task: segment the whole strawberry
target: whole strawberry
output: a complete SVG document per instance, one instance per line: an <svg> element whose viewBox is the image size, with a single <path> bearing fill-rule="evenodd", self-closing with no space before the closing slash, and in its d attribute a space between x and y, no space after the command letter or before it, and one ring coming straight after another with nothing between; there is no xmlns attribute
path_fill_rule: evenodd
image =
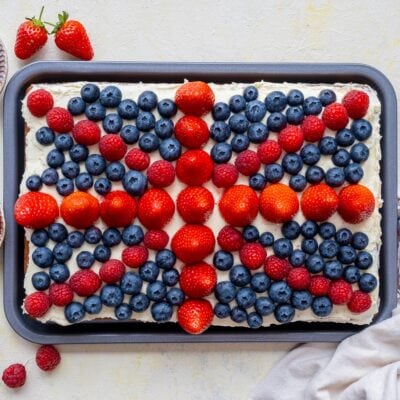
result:
<svg viewBox="0 0 400 400"><path fill-rule="evenodd" d="M38 348L35 359L37 366L44 371L50 371L56 368L59 364L61 360L60 354L54 346L50 345L43 345Z"/></svg>
<svg viewBox="0 0 400 400"><path fill-rule="evenodd" d="M183 329L187 332L191 334L200 334L206 330L211 324L213 319L213 309L211 304L208 300L202 299L187 299L178 309L177 318L178 316L178 322Z"/></svg>
<svg viewBox="0 0 400 400"><path fill-rule="evenodd" d="M196 186L189 186L179 193L177 200L177 208L179 213L186 223L205 223L210 216L213 210L215 202L212 194L207 188Z"/></svg>
<svg viewBox="0 0 400 400"><path fill-rule="evenodd" d="M176 92L175 99L176 104L183 113L200 117L209 112L212 108L215 100L215 96L211 88L207 83L200 81L194 81L192 82L187 82L180 86Z"/></svg>
<svg viewBox="0 0 400 400"><path fill-rule="evenodd" d="M79 21L73 20L68 20L68 13L64 11L63 13L58 15L59 20L52 33L55 33L55 42L58 48L74 56L83 60L91 60L94 54L93 49L85 28Z"/></svg>
<svg viewBox="0 0 400 400"><path fill-rule="evenodd" d="M17 363L9 366L3 371L2 378L3 382L9 387L12 388L16 388L20 387L24 385L26 380L26 371L25 366L19 363Z"/></svg>
<svg viewBox="0 0 400 400"><path fill-rule="evenodd" d="M42 15L44 7L42 7L38 20L34 17L30 18L27 18L27 21L23 22L19 27L17 31L16 40L14 48L15 55L19 58L24 60L30 57L43 47L47 41L48 37L48 34L43 22L41 20Z"/></svg>
<svg viewBox="0 0 400 400"><path fill-rule="evenodd" d="M190 265L185 265L182 270L180 276L179 280L180 286L183 291L188 297L195 298L199 298L204 297L210 295L213 291L216 285L217 281L217 275L214 267L204 262L199 263Z"/></svg>
<svg viewBox="0 0 400 400"><path fill-rule="evenodd" d="M137 208L136 200L126 192L120 190L116 190L111 192L106 195L103 201L100 205L100 215L103 221L110 227L123 227L130 224L135 217L136 216Z"/></svg>

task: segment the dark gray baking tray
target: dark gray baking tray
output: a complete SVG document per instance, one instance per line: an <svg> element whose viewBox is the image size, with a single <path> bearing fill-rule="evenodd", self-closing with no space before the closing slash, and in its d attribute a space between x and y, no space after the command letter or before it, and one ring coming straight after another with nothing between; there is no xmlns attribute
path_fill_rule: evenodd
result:
<svg viewBox="0 0 400 400"><path fill-rule="evenodd" d="M24 126L20 105L26 89L30 84L40 82L61 82L82 80L124 82L181 82L185 79L220 83L229 82L253 82L257 80L320 83L349 82L365 83L377 90L382 106L381 124L383 157L381 164L382 194L384 201L382 212L383 244L380 255L380 309L373 323L389 318L396 302L397 271L396 214L397 168L396 150L397 146L396 99L394 91L390 83L382 73L371 67L358 64L270 64L181 63L75 62L40 62L28 65L15 74L7 86L4 102L4 203L7 228L4 258L4 308L9 323L17 333L26 339L38 343L97 343L182 342L252 342L275 341L295 342L314 341L339 341L359 331L366 326L360 326L326 323L297 323L253 330L242 328L231 328L213 327L200 336L193 336L183 333L178 324L151 324L111 321L82 323L67 327L40 323L22 315L20 308L23 297L23 258L24 252L23 229L17 226L13 218L13 206L18 194L18 189L24 167Z"/></svg>

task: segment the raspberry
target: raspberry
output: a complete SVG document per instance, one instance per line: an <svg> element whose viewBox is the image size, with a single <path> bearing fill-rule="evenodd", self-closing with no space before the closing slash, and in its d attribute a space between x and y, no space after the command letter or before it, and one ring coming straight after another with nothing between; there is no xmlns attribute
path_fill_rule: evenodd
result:
<svg viewBox="0 0 400 400"><path fill-rule="evenodd" d="M342 104L338 103L332 103L325 107L322 115L322 119L326 126L330 129L337 131L345 128L349 120L348 114L346 108Z"/></svg>
<svg viewBox="0 0 400 400"><path fill-rule="evenodd" d="M24 307L29 316L34 317L32 318L37 318L41 317L46 314L51 304L50 299L48 295L42 292L35 292L30 294L25 298L24 303Z"/></svg>
<svg viewBox="0 0 400 400"><path fill-rule="evenodd" d="M2 375L2 379L5 384L6 385L11 388L16 388L20 387L24 385L26 380L26 370L24 365L17 363L11 365L4 370Z"/></svg>
<svg viewBox="0 0 400 400"><path fill-rule="evenodd" d="M292 269L290 264L287 260L278 258L278 257L273 255L268 257L267 256L264 267L264 271L268 277L274 280L282 280L287 277L288 273Z"/></svg>
<svg viewBox="0 0 400 400"><path fill-rule="evenodd" d="M101 284L101 281L97 273L91 270L79 270L73 274L70 278L69 283L73 291L79 296L86 297L91 295L95 293L99 288Z"/></svg>
<svg viewBox="0 0 400 400"><path fill-rule="evenodd" d="M263 164L270 164L274 163L280 158L282 151L282 149L280 145L277 141L271 140L266 140L264 143L260 144L257 150L257 153L260 160Z"/></svg>
<svg viewBox="0 0 400 400"><path fill-rule="evenodd" d="M122 253L122 260L124 264L131 268L138 268L144 264L147 261L148 257L148 251L146 247L139 245L130 247L124 249Z"/></svg>
<svg viewBox="0 0 400 400"><path fill-rule="evenodd" d="M152 163L147 172L147 176L149 183L156 187L161 188L166 187L170 185L174 182L175 178L175 171L174 167L170 162L163 160L159 160Z"/></svg>
<svg viewBox="0 0 400 400"><path fill-rule="evenodd" d="M63 307L72 302L73 298L73 291L68 283L54 283L50 285L49 292L49 297L52 304Z"/></svg>
<svg viewBox="0 0 400 400"><path fill-rule="evenodd" d="M75 124L72 130L72 135L76 142L80 144L88 146L96 144L100 141L101 133L99 126L95 122L88 120L81 120Z"/></svg>
<svg viewBox="0 0 400 400"><path fill-rule="evenodd" d="M325 124L321 119L314 115L308 115L303 121L301 125L301 129L302 129L305 140L311 142L316 142L320 140L323 136L325 129Z"/></svg>
<svg viewBox="0 0 400 400"><path fill-rule="evenodd" d="M366 311L371 307L372 301L370 295L367 293L358 290L354 292L353 293L347 305L347 306L350 311L354 313L361 313Z"/></svg>
<svg viewBox="0 0 400 400"><path fill-rule="evenodd" d="M128 167L129 168L133 170L142 171L148 168L148 167L150 163L150 158L148 154L139 149L133 148L126 154L125 158L125 162Z"/></svg>
<svg viewBox="0 0 400 400"><path fill-rule="evenodd" d="M69 111L64 108L60 107L54 107L47 113L46 118L48 127L55 132L60 133L66 133L71 131L74 125L74 121L72 116Z"/></svg>
<svg viewBox="0 0 400 400"><path fill-rule="evenodd" d="M176 139L184 146L190 149L202 147L209 139L209 130L207 125L205 121L200 118L193 116L187 115L178 120L175 126L174 131Z"/></svg>
<svg viewBox="0 0 400 400"><path fill-rule="evenodd" d="M336 305L344 304L348 303L352 296L352 285L342 279L339 280L335 281L334 280L331 284L329 290L328 295L331 300L333 304L338 304Z"/></svg>
<svg viewBox="0 0 400 400"><path fill-rule="evenodd" d="M127 145L120 136L113 134L107 134L100 139L99 148L101 155L108 161L118 161L123 158L127 150Z"/></svg>
<svg viewBox="0 0 400 400"><path fill-rule="evenodd" d="M318 297L327 295L329 290L330 284L330 280L327 278L323 276L317 275L311 277L309 288L311 295Z"/></svg>
<svg viewBox="0 0 400 400"><path fill-rule="evenodd" d="M309 287L311 279L310 274L306 268L304 267L298 267L290 270L287 277L287 283L292 289L297 290L305 290Z"/></svg>
<svg viewBox="0 0 400 400"><path fill-rule="evenodd" d="M48 111L52 109L54 102L53 97L51 93L44 89L39 89L30 93L27 98L27 106L32 115L38 117L42 117L46 115Z"/></svg>
<svg viewBox="0 0 400 400"><path fill-rule="evenodd" d="M261 244L257 243L246 243L240 250L239 254L242 264L249 269L253 270L257 269L261 267L265 261L267 254L265 248Z"/></svg>
<svg viewBox="0 0 400 400"><path fill-rule="evenodd" d="M343 99L342 102L347 111L349 116L354 119L359 119L365 116L368 110L369 104L369 96L365 92L357 90L352 90L346 94Z"/></svg>
<svg viewBox="0 0 400 400"><path fill-rule="evenodd" d="M119 281L121 279L125 272L125 268L124 264L120 261L115 259L111 259L103 264L100 268L99 273L99 275L102 281L109 284L115 283Z"/></svg>
<svg viewBox="0 0 400 400"><path fill-rule="evenodd" d="M282 148L284 150L289 153L293 153L299 151L302 146L304 140L304 136L302 130L297 126L289 125L279 133L278 142Z"/></svg>
<svg viewBox="0 0 400 400"><path fill-rule="evenodd" d="M244 241L241 232L231 226L227 225L218 232L217 241L222 250L229 251L238 251L243 247Z"/></svg>
<svg viewBox="0 0 400 400"><path fill-rule="evenodd" d="M235 165L238 171L242 174L246 176L250 176L258 172L259 168L260 170L261 163L259 158L255 152L251 150L245 150L238 155L235 161Z"/></svg>
<svg viewBox="0 0 400 400"><path fill-rule="evenodd" d="M51 371L57 367L61 360L60 354L54 346L50 345L43 345L38 348L36 355L36 363L38 367L44 371Z"/></svg>
<svg viewBox="0 0 400 400"><path fill-rule="evenodd" d="M221 188L227 188L233 186L237 180L239 175L238 171L234 165L230 164L220 164L215 166L213 173L212 180L215 186Z"/></svg>
<svg viewBox="0 0 400 400"><path fill-rule="evenodd" d="M165 249L169 241L169 236L165 231L159 230L148 230L144 236L143 244L149 249L154 250L160 250Z"/></svg>

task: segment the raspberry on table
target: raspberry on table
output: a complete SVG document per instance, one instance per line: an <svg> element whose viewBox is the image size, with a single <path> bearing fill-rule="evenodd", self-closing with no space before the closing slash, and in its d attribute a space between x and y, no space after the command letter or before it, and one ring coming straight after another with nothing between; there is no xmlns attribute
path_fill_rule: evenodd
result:
<svg viewBox="0 0 400 400"><path fill-rule="evenodd" d="M24 385L26 380L26 371L25 366L19 363L16 363L9 366L4 370L2 375L2 379L5 384L6 385L11 388L16 388L20 387Z"/></svg>
<svg viewBox="0 0 400 400"><path fill-rule="evenodd" d="M50 371L56 368L59 364L61 360L60 354L54 346L50 345L43 345L38 348L36 354L36 358L35 356L36 363L39 368L44 371Z"/></svg>

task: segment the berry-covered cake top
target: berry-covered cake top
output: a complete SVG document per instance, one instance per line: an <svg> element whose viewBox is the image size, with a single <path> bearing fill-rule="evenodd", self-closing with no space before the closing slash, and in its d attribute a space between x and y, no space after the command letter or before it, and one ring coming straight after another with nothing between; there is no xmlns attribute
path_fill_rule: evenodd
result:
<svg viewBox="0 0 400 400"><path fill-rule="evenodd" d="M98 318L131 319L147 322L178 322L185 331L197 335L213 325L258 327L294 321L324 321L359 324L369 323L379 307L377 271L379 267L381 184L379 176L380 144L380 105L376 92L366 85L350 84L302 84L257 82L253 84L217 84L198 82L172 84L74 83L32 85L22 105L26 128L26 166L15 210L16 221L25 227L29 250L25 280L24 312L43 322L52 321L62 325Z"/></svg>

